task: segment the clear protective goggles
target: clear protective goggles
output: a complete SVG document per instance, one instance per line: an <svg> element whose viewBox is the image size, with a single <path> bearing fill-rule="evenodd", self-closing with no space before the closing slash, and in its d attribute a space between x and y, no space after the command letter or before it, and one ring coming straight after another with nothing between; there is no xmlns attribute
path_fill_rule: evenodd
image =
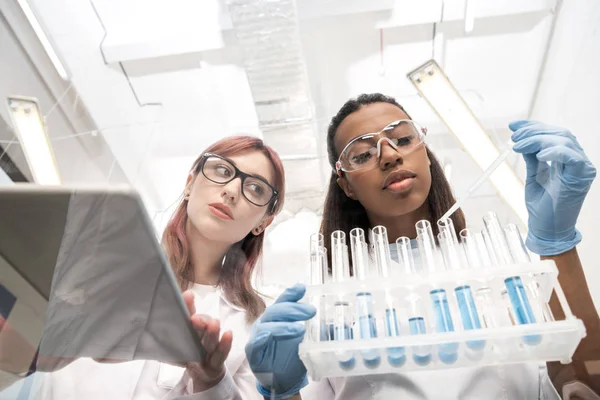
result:
<svg viewBox="0 0 600 400"><path fill-rule="evenodd" d="M336 172L340 175L341 171L350 172L372 167L376 166L381 155L381 151L382 141L387 141L389 145L397 151L402 156L406 156L419 147L424 141L427 129L420 126L411 120L398 120L389 124L379 132L363 134L349 142L342 151L336 165Z"/></svg>

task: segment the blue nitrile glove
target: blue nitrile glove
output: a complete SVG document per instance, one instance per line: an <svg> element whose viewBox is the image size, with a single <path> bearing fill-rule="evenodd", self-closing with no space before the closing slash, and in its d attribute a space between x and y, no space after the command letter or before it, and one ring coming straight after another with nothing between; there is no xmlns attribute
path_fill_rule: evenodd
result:
<svg viewBox="0 0 600 400"><path fill-rule="evenodd" d="M566 129L547 125L539 122L522 120L512 122L509 126L513 132L512 139L515 143L513 148L515 152L522 154L526 163L527 173L525 188L525 200L529 215L528 224L529 230L526 241L526 246L536 254L547 256L563 253L575 247L581 240L581 234L575 227L585 197L596 175L596 170L585 154L574 135Z"/></svg>
<svg viewBox="0 0 600 400"><path fill-rule="evenodd" d="M268 307L258 320L253 324L250 334L250 338L245 348L250 367L257 378L257 388L262 396L269 398L275 393L275 399L285 399L297 393L308 384L305 367L298 355L299 345L303 339L305 332L304 325L298 322L307 320L316 315L316 309L313 305L296 303L305 295L305 285L298 284L285 290L272 305Z"/></svg>

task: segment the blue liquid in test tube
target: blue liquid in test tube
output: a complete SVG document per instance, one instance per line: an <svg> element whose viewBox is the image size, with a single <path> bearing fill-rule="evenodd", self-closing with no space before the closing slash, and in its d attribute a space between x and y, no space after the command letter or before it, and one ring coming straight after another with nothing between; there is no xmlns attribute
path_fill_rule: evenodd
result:
<svg viewBox="0 0 600 400"><path fill-rule="evenodd" d="M438 332L453 332L454 328L451 316L446 293L444 289L431 290L430 294L433 304L433 308L436 321L436 328ZM446 364L452 364L457 360L458 354L457 352L458 348L458 343L446 343L438 345L438 354L440 361Z"/></svg>
<svg viewBox="0 0 600 400"><path fill-rule="evenodd" d="M333 339L337 341L352 340L352 333L350 315L349 305L347 302L339 301L334 304L335 315L334 330L334 334ZM345 370L353 369L355 365L355 357L351 351L341 351L336 353L340 367Z"/></svg>
<svg viewBox="0 0 600 400"><path fill-rule="evenodd" d="M385 314L385 319L386 337L396 337L400 336L399 324L398 323L395 308L387 308ZM392 366L397 367L402 366L406 360L406 356L404 347L394 347L387 349L387 355L388 361Z"/></svg>
<svg viewBox="0 0 600 400"><path fill-rule="evenodd" d="M377 337L376 321L374 316L373 309L372 294L365 292L361 292L356 295L356 305L358 312L358 320L359 334L361 339L373 339ZM370 368L375 368L380 365L381 359L379 355L379 351L375 349L362 350L363 361L365 365Z"/></svg>
<svg viewBox="0 0 600 400"><path fill-rule="evenodd" d="M520 277L513 277L505 279L505 284L510 301L514 312L515 319L518 324L532 324L536 323L535 317L533 312L522 281ZM541 335L526 335L523 339L526 344L532 345L536 345L540 343L542 339Z"/></svg>
<svg viewBox="0 0 600 400"><path fill-rule="evenodd" d="M481 325L479 317L470 285L465 285L455 288L455 293L463 324L464 329L467 330L481 329ZM473 341L467 341L467 346L473 350L482 350L485 346L485 340L475 340Z"/></svg>
<svg viewBox="0 0 600 400"><path fill-rule="evenodd" d="M431 361L431 354L429 346L414 346L413 349L413 359L416 364L422 366L428 365ZM413 317L408 320L410 335L417 335L426 334L425 322L423 317Z"/></svg>

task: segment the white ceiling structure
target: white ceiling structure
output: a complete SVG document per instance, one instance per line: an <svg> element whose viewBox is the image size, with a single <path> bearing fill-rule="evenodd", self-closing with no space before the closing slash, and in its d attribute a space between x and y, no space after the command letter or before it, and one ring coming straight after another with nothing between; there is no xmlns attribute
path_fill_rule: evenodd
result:
<svg viewBox="0 0 600 400"><path fill-rule="evenodd" d="M548 64L549 56L569 46L555 37L562 13L574 14L561 25L569 26L578 18L591 17L583 26L596 26L597 2L582 0L576 11L564 11L558 0L467 0L474 16L474 30L465 34L465 0L170 0L27 0L45 29L70 75L67 81L60 80L29 29L16 0L0 0L0 73L15 79L0 83L1 94L37 95L44 112L50 111L47 123L65 182L131 183L140 191L159 228L166 220L168 209L178 198L193 160L212 142L232 134L245 133L260 136L280 153L286 169L287 187L286 210L276 221L281 224L303 210L319 212L330 173L324 145L327 123L347 99L360 93L378 91L396 97L416 121L429 128L428 142L443 163L451 166L450 180L457 194L463 193L481 171L411 85L405 74L432 57L436 59L499 147L507 141L509 120L546 114L540 108L540 90L547 90L546 74L569 74ZM505 220L517 220L490 185L485 184L464 206L467 216L477 228L483 211L494 210ZM8 154L26 170L16 143ZM524 168L517 157L508 160L522 177ZM0 145L11 141L10 133L0 137Z"/></svg>

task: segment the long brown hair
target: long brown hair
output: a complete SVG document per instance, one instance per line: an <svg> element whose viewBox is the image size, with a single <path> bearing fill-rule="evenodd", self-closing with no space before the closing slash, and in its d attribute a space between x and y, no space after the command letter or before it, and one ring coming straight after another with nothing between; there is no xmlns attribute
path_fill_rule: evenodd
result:
<svg viewBox="0 0 600 400"><path fill-rule="evenodd" d="M233 304L246 310L248 322L254 321L265 310L265 303L251 284L252 274L263 249L264 232L258 235L249 232L244 239L232 245L226 253L218 283L228 300ZM277 153L258 138L249 136L236 136L223 139L211 145L197 158L191 169L191 173L198 174L203 154L211 153L226 157L251 151L259 151L269 159L275 171L275 179L274 186L278 194L267 207L267 214L275 216L280 212L283 206L285 193L285 179L283 165ZM162 236L162 243L169 261L174 271L181 290L185 290L190 282L194 281L193 270L189 255L189 244L186 236L187 210L187 202L182 195L179 205L171 217Z"/></svg>
<svg viewBox="0 0 600 400"><path fill-rule="evenodd" d="M330 248L331 233L336 230L343 230L347 236L352 228L361 228L366 232L371 228L366 211L360 202L347 197L337 183L338 176L335 172L335 164L339 157L334 146L334 137L341 122L349 115L357 111L365 105L376 103L387 103L395 105L408 115L404 109L394 98L378 93L372 94L363 94L347 101L332 119L328 128L327 141L328 158L332 169L328 190L324 206L323 217L320 230L324 237L326 248ZM454 203L455 199L440 163L430 149L426 147L426 151L431 163L430 169L431 173L431 187L427 198L434 235L437 238L438 230L436 222ZM451 217L457 234L466 227L465 218L460 208Z"/></svg>

